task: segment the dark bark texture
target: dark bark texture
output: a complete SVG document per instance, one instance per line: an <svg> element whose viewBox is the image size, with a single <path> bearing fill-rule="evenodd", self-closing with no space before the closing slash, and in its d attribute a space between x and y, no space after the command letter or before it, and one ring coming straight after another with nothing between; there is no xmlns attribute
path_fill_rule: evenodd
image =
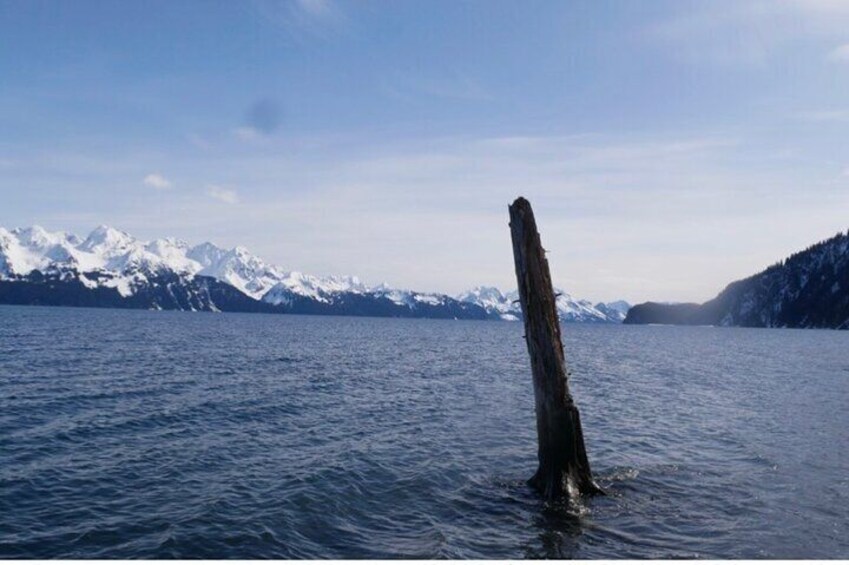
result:
<svg viewBox="0 0 849 565"><path fill-rule="evenodd" d="M554 499L564 495L597 494L602 492L593 480L586 452L579 413L568 388L567 371L554 295L548 263L541 243L530 202L520 197L509 207L511 232L518 287L522 312L524 317L525 337L530 358L533 377L537 423L539 468L529 482L546 498Z"/></svg>

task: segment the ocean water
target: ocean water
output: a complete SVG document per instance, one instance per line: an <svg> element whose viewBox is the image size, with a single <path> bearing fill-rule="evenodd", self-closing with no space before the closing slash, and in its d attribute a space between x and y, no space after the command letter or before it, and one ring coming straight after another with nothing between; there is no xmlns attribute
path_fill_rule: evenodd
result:
<svg viewBox="0 0 849 565"><path fill-rule="evenodd" d="M53 558L351 558L428 557L483 558L574 557L849 558L849 332L592 325L566 325L564 335L572 389L581 410L590 462L607 496L567 503L545 504L525 483L537 466L531 377L520 323L156 312L0 306L0 558Z"/></svg>

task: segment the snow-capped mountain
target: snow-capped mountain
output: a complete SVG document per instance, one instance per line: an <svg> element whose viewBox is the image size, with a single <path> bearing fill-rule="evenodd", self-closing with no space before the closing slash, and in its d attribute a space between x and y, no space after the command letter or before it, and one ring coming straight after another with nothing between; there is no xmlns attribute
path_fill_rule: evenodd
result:
<svg viewBox="0 0 849 565"><path fill-rule="evenodd" d="M596 303L595 308L607 316L612 321L620 323L624 321L631 306L629 303L623 300L616 301L605 303Z"/></svg>
<svg viewBox="0 0 849 565"><path fill-rule="evenodd" d="M481 287L457 297L394 288L384 284L370 288L355 277L319 277L285 269L267 263L244 248L225 249L208 242L193 246L173 238L142 241L125 232L102 225L83 238L64 232L52 232L35 227L10 230L0 228L0 303L73 305L168 309L249 311L325 314L518 320L521 316L516 291L503 295L498 289ZM588 301L576 300L562 292L556 301L564 321L615 321Z"/></svg>
<svg viewBox="0 0 849 565"><path fill-rule="evenodd" d="M613 322L618 323L623 320L629 306L627 302L619 301L605 304L601 303L594 306L590 301L576 299L561 289L555 289L557 311L562 322ZM522 314L517 290L505 293L494 287L480 286L456 296L458 300L479 305L492 315L504 320L512 321L521 319Z"/></svg>
<svg viewBox="0 0 849 565"><path fill-rule="evenodd" d="M515 291L508 296L503 293L496 287L478 286L457 296L460 301L479 305L495 317L508 321L514 321L522 319L521 308L518 302L518 295Z"/></svg>
<svg viewBox="0 0 849 565"><path fill-rule="evenodd" d="M36 225L35 227L8 231L0 227L0 278L24 277L37 270L43 273L74 272L84 284L116 288L123 296L130 296L137 287L146 283L148 277L167 272L188 277L200 276L213 278L230 285L256 300L261 300L274 289L277 295L284 289L291 293L325 302L333 294L344 292L364 292L369 290L354 277L334 277L320 278L296 272L287 272L265 262L242 247L224 249L207 242L193 247L182 241L171 238L143 242L124 232L105 226L98 227L83 240L74 235L63 232L51 233ZM104 276L96 284L86 273L98 273ZM272 303L278 302L272 294L268 301Z"/></svg>
<svg viewBox="0 0 849 565"><path fill-rule="evenodd" d="M418 317L449 317L483 319L490 317L483 309L440 294L428 294L392 288L385 284L370 288L355 277L318 277L270 265L241 247L226 250L208 242L193 246L173 238L143 241L114 228L99 226L84 239L64 232L50 232L38 226L8 231L0 227L0 302L26 304L56 304L167 309L224 310Z"/></svg>

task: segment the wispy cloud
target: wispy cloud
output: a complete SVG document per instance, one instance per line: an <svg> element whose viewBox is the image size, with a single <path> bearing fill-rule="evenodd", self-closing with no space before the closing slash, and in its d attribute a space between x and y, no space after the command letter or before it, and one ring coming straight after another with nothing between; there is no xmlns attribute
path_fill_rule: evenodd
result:
<svg viewBox="0 0 849 565"><path fill-rule="evenodd" d="M732 2L707 2L699 4L679 3L684 7L675 15L657 22L646 29L647 35L651 39L676 46L670 52L673 56L725 65L762 65L778 52L800 38L809 41L831 41L844 35L849 23L849 3L844 0L737 0Z"/></svg>
<svg viewBox="0 0 849 565"><path fill-rule="evenodd" d="M317 18L326 18L333 17L336 8L330 0L295 0L295 4L303 11Z"/></svg>
<svg viewBox="0 0 849 565"><path fill-rule="evenodd" d="M844 225L849 196L841 169L847 164L843 154L826 163L821 151L776 152L795 141L754 138L741 132L717 130L697 133L545 135L510 130L499 136L465 135L412 140L394 139L365 144L354 135L344 143L304 144L298 152L287 151L293 141L283 136L266 140L272 151L245 151L194 157L195 172L220 182L170 194L168 209L126 201L122 207L104 197L119 180L138 176L137 154L113 155L91 174L80 180L36 163L32 168L47 177L31 180L30 186L72 186L75 196L91 190L86 207L75 204L40 221L72 229L58 214L87 213L81 225L111 222L150 239L169 234L196 242L211 238L230 245L243 244L283 267L321 274L355 273L373 285L385 279L396 286L453 292L488 280L505 287L514 284L505 206L520 193L532 200L551 253L553 273L559 284L578 296L596 299L629 299L704 300L730 281L750 273ZM22 209L33 200L10 189L3 195ZM62 154L56 161L67 168L69 159ZM239 187L250 186L250 199ZM381 260L372 260L378 248Z"/></svg>
<svg viewBox="0 0 849 565"><path fill-rule="evenodd" d="M849 122L849 109L830 109L826 110L816 110L803 112L798 115L799 118L804 120L813 122L838 123Z"/></svg>
<svg viewBox="0 0 849 565"><path fill-rule="evenodd" d="M186 136L186 140L192 145L197 148L204 150L210 150L212 147L212 143L205 137L201 135L195 133L191 133Z"/></svg>
<svg viewBox="0 0 849 565"><path fill-rule="evenodd" d="M829 59L834 62L849 63L849 43L839 46L832 50L829 54Z"/></svg>
<svg viewBox="0 0 849 565"><path fill-rule="evenodd" d="M253 0L252 7L261 20L273 27L284 31L298 40L303 40L309 37L329 38L347 27L347 18L339 6L332 0Z"/></svg>
<svg viewBox="0 0 849 565"><path fill-rule="evenodd" d="M174 184L172 182L160 174L158 173L151 173L144 177L143 182L144 185L153 188L157 190L163 190L171 188Z"/></svg>
<svg viewBox="0 0 849 565"><path fill-rule="evenodd" d="M218 185L207 185L207 194L213 199L231 205L239 203L239 198L237 193L235 190L226 188Z"/></svg>
<svg viewBox="0 0 849 565"><path fill-rule="evenodd" d="M465 74L457 73L448 73L440 75L422 75L400 74L384 82L384 89L389 95L399 98L417 98L422 96L465 101L487 101L493 98L493 94L475 78Z"/></svg>
<svg viewBox="0 0 849 565"><path fill-rule="evenodd" d="M241 126L233 130L233 135L238 139L242 141L255 141L261 138L262 134L254 128L249 126Z"/></svg>

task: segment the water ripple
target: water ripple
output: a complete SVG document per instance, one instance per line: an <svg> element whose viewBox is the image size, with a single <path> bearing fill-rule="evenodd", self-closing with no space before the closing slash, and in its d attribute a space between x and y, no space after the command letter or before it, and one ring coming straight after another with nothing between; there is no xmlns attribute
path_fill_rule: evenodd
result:
<svg viewBox="0 0 849 565"><path fill-rule="evenodd" d="M134 312L0 306L0 558L536 558L849 557L847 402L847 333L578 325L564 327L566 346L594 470L608 496L548 504L525 484L536 464L532 390L520 325L468 322Z"/></svg>

